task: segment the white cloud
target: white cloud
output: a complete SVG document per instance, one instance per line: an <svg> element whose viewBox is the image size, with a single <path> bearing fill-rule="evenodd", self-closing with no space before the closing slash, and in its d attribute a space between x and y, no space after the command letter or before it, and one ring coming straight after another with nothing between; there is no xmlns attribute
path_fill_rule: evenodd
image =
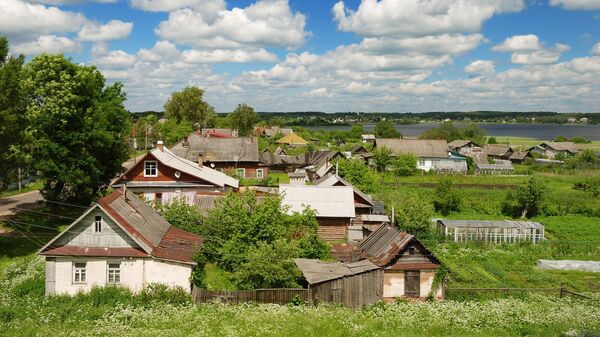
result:
<svg viewBox="0 0 600 337"><path fill-rule="evenodd" d="M600 43L595 44L591 51L591 54L594 55L600 56Z"/></svg>
<svg viewBox="0 0 600 337"><path fill-rule="evenodd" d="M379 36L398 37L410 37L451 33L474 32L479 31L483 22L498 13L517 12L524 8L523 0L465 0L461 1L447 0L362 0L357 10L354 11L346 7L343 1L336 3L333 8L334 18L340 30L350 32L354 32L362 36L375 37Z"/></svg>
<svg viewBox="0 0 600 337"><path fill-rule="evenodd" d="M399 52L406 53L429 54L443 54L456 55L463 54L478 47L484 40L483 34L472 34L468 35L454 34L441 34L443 35L428 36L413 38L398 39L386 38L365 38L361 44L366 49L374 53L382 53L386 54Z"/></svg>
<svg viewBox="0 0 600 337"><path fill-rule="evenodd" d="M26 0L27 2L32 3L39 3L53 5L75 5L85 3L93 3L91 2L100 3L105 3L105 4L118 2L120 0Z"/></svg>
<svg viewBox="0 0 600 337"><path fill-rule="evenodd" d="M111 70L122 69L127 69L135 63L136 59L134 55L129 54L124 51L120 50L114 50L107 53L103 55L97 55L93 60L94 63L103 68L107 68Z"/></svg>
<svg viewBox="0 0 600 337"><path fill-rule="evenodd" d="M87 41L98 42L126 38L130 33L133 27L133 23L129 22L125 22L118 20L112 20L105 24L101 24L90 22L86 23L78 33L78 39L82 41Z"/></svg>
<svg viewBox="0 0 600 337"><path fill-rule="evenodd" d="M327 97L331 97L334 95L333 94L329 92L327 88L322 88L317 88L304 93L303 94L304 97L308 97L311 98L316 97L320 98Z"/></svg>
<svg viewBox="0 0 600 337"><path fill-rule="evenodd" d="M187 50L182 53L183 58L186 62L193 63L215 63L234 62L238 63L251 62L277 62L277 56L263 49L253 51L243 50L231 50L217 49L208 51L204 50Z"/></svg>
<svg viewBox="0 0 600 337"><path fill-rule="evenodd" d="M34 41L19 43L12 45L12 49L17 52L27 55L33 55L42 53L57 54L73 52L79 51L81 47L79 44L67 38L53 35L43 35Z"/></svg>
<svg viewBox="0 0 600 337"><path fill-rule="evenodd" d="M493 61L485 60L477 60L472 62L464 68L465 73L470 74L477 74L482 75L487 74L491 74L495 72L495 65Z"/></svg>
<svg viewBox="0 0 600 337"><path fill-rule="evenodd" d="M170 12L178 9L189 8L201 14L205 20L211 23L216 19L220 11L226 10L226 4L224 0L130 0L131 7L152 12Z"/></svg>
<svg viewBox="0 0 600 337"><path fill-rule="evenodd" d="M161 22L155 30L156 34L163 39L172 41L179 44L187 44L199 47L221 48L276 47L295 48L303 44L306 34L304 30L305 24L305 16L300 13L292 13L287 0L260 0L245 8L234 8L230 10L220 10L213 22L209 22L202 13L187 8L171 12L167 21Z"/></svg>
<svg viewBox="0 0 600 337"><path fill-rule="evenodd" d="M600 1L596 0L550 0L550 4L553 6L559 6L566 9L573 10L593 10L600 9Z"/></svg>
<svg viewBox="0 0 600 337"><path fill-rule="evenodd" d="M157 41L154 46L150 49L141 49L138 51L138 55L142 60L150 62L157 62L162 60L167 61L172 61L180 59L180 54L177 48L174 44L167 41Z"/></svg>
<svg viewBox="0 0 600 337"><path fill-rule="evenodd" d="M515 64L531 65L534 64L545 64L554 63L559 60L561 53L568 51L570 47L564 44L558 43L551 48L545 47L536 35L530 34L526 35L520 35L509 37L502 43L493 47L492 50L502 52L512 52L511 57L511 62Z"/></svg>
<svg viewBox="0 0 600 337"><path fill-rule="evenodd" d="M32 40L42 35L60 32L71 32L79 30L82 24L86 22L86 18L81 14L62 10L56 7L48 7L38 4L32 4L17 0L2 0L0 3L0 32L15 40L20 41Z"/></svg>

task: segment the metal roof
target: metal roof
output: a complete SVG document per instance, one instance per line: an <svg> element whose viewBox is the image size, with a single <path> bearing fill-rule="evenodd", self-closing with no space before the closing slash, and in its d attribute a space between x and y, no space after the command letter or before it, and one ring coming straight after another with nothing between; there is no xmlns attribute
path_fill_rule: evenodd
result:
<svg viewBox="0 0 600 337"><path fill-rule="evenodd" d="M337 279L379 269L380 268L368 260L364 260L356 262L345 263L339 262L329 262L313 259L302 259L294 259L294 262L301 271L304 277L309 284L315 284Z"/></svg>
<svg viewBox="0 0 600 337"><path fill-rule="evenodd" d="M487 155L500 156L504 156L508 154L512 151L511 147L507 145L497 144L486 144L483 150Z"/></svg>
<svg viewBox="0 0 600 337"><path fill-rule="evenodd" d="M229 186L236 188L239 188L239 181L236 179L216 170L189 160L179 156L163 146L163 150L156 148L150 152L155 158L163 164L201 179L207 181L220 187ZM231 138L234 139L241 139L239 138Z"/></svg>
<svg viewBox="0 0 600 337"><path fill-rule="evenodd" d="M359 244L358 248L362 251L360 257L368 259L378 266L385 266L389 264L406 245L413 240L417 240L414 236L406 232L400 232L393 226L389 224L383 224Z"/></svg>
<svg viewBox="0 0 600 337"><path fill-rule="evenodd" d="M364 214L360 216L362 221L377 222L390 222L390 218L386 215L372 214Z"/></svg>
<svg viewBox="0 0 600 337"><path fill-rule="evenodd" d="M502 220L499 221L495 220L453 220L439 219L438 222L449 228L513 228L536 229L543 229L544 227L541 223L537 222L529 221L524 221Z"/></svg>
<svg viewBox="0 0 600 337"><path fill-rule="evenodd" d="M201 154L204 162L259 162L258 141L256 137L225 138L209 137L202 136L196 132L193 132L180 142L171 147L171 151L178 156L194 162L198 161Z"/></svg>
<svg viewBox="0 0 600 337"><path fill-rule="evenodd" d="M577 153L580 151L578 147L575 143L571 142L546 142L548 143L543 143L539 145L544 148L544 145L549 148L556 151L567 151L573 153Z"/></svg>
<svg viewBox="0 0 600 337"><path fill-rule="evenodd" d="M367 195L354 186L349 182L345 180L336 174L330 174L314 182L319 186L348 186L353 188L354 193L358 195L362 199L366 202L372 207L374 204L370 196Z"/></svg>
<svg viewBox="0 0 600 337"><path fill-rule="evenodd" d="M299 185L280 185L279 192L282 197L282 204L289 207L288 213L298 212L302 212L306 205L317 212L317 217L355 217L354 192L353 187L341 186L321 186Z"/></svg>
<svg viewBox="0 0 600 337"><path fill-rule="evenodd" d="M391 150L394 155L398 155L402 153L411 153L417 156L421 157L444 158L448 158L448 146L446 140L434 140L400 139L395 138L391 139L378 138L376 141L376 147L379 148L385 147Z"/></svg>

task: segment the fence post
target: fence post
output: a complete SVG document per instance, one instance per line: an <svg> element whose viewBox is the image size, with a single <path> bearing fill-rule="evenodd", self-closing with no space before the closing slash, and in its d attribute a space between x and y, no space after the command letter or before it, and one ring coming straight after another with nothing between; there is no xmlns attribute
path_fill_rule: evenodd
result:
<svg viewBox="0 0 600 337"><path fill-rule="evenodd" d="M560 298L563 298L564 296L564 284L561 283L560 290Z"/></svg>

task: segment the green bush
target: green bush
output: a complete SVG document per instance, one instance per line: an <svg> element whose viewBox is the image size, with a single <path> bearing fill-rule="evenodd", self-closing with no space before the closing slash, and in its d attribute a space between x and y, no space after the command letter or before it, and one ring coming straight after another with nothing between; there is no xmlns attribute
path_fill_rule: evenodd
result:
<svg viewBox="0 0 600 337"><path fill-rule="evenodd" d="M399 176L410 176L415 174L418 170L417 168L418 158L416 155L407 153L408 154L401 154L396 157L392 162L392 166L395 174Z"/></svg>
<svg viewBox="0 0 600 337"><path fill-rule="evenodd" d="M187 305L193 303L188 291L180 287L170 287L166 285L157 283L152 283L145 287L140 293L136 295L134 299L137 304L147 306L157 302L175 305Z"/></svg>
<svg viewBox="0 0 600 337"><path fill-rule="evenodd" d="M133 295L131 291L127 288L122 287L118 286L105 286L103 287L93 287L89 293L76 295L85 298L91 305L96 306L104 306L102 305L112 306L129 303L132 299Z"/></svg>
<svg viewBox="0 0 600 337"><path fill-rule="evenodd" d="M460 210L461 200L461 196L454 190L453 185L451 178L442 178L438 183L436 190L436 197L433 202L435 210L443 215L447 216L452 212L456 212Z"/></svg>

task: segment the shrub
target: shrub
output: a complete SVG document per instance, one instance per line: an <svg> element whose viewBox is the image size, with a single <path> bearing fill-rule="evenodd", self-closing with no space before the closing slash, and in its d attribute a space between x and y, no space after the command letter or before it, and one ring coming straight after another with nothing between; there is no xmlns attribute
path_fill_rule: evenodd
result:
<svg viewBox="0 0 600 337"><path fill-rule="evenodd" d="M436 190L436 196L433 203L435 210L439 212L444 215L448 215L452 212L458 211L460 210L461 198L459 194L454 190L452 180L449 178L444 178L439 181Z"/></svg>
<svg viewBox="0 0 600 337"><path fill-rule="evenodd" d="M187 291L180 287L170 287L166 285L157 283L152 283L143 289L140 293L135 296L135 302L144 306L158 302L176 305L186 305L191 304L191 297Z"/></svg>
<svg viewBox="0 0 600 337"><path fill-rule="evenodd" d="M529 218L540 214L544 206L546 190L542 182L537 177L532 177L528 180L527 184L519 186L516 192L510 191L507 194L505 200L502 205L502 212L513 217Z"/></svg>
<svg viewBox="0 0 600 337"><path fill-rule="evenodd" d="M338 172L340 176L350 182L354 186L363 192L368 194L376 192L379 186L379 178L376 172L365 164L363 160L353 159L342 159L338 161Z"/></svg>
<svg viewBox="0 0 600 337"><path fill-rule="evenodd" d="M490 137L489 136L487 143L490 144L496 144L498 143L496 137L492 137L494 136Z"/></svg>
<svg viewBox="0 0 600 337"><path fill-rule="evenodd" d="M400 154L394 159L392 163L394 171L398 176L409 176L413 175L418 171L417 167L418 157L413 154L408 153L406 154Z"/></svg>

